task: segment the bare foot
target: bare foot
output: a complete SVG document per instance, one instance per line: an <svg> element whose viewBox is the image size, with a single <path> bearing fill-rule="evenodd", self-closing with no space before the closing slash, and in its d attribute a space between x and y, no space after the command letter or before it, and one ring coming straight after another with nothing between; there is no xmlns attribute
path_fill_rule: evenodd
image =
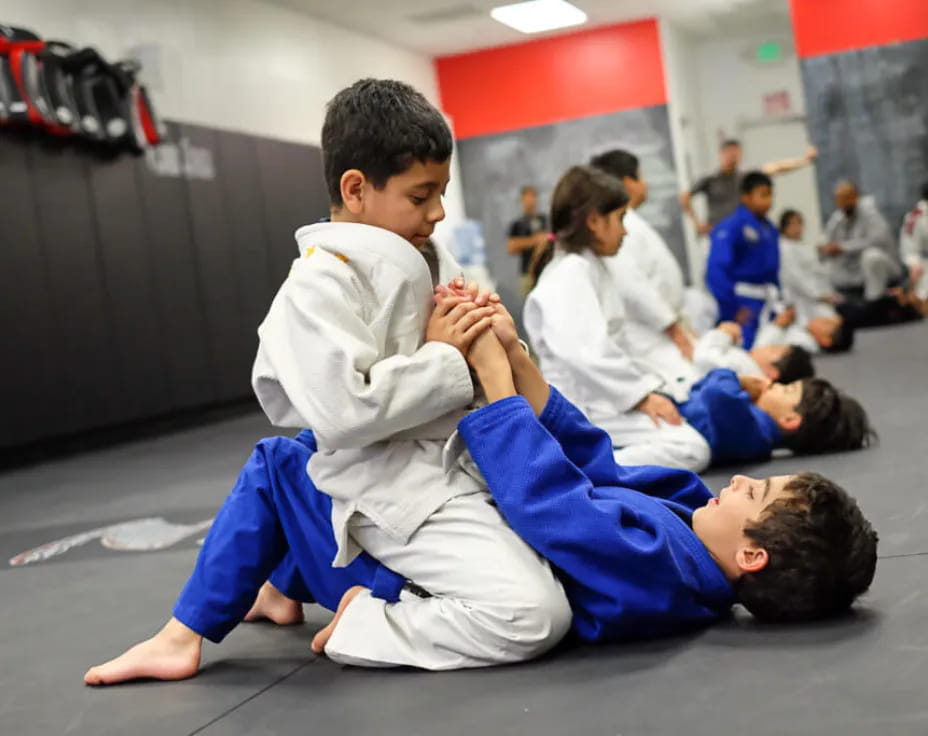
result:
<svg viewBox="0 0 928 736"><path fill-rule="evenodd" d="M242 621L251 622L267 619L279 625L290 625L299 624L304 621L304 616L302 604L285 596L269 582L265 582L259 592L256 600L251 609Z"/></svg>
<svg viewBox="0 0 928 736"><path fill-rule="evenodd" d="M87 685L108 685L136 679L147 678L163 680L179 680L193 677L198 671L203 638L173 617L164 628L153 637L131 648L118 657L103 664L89 669L83 678Z"/></svg>
<svg viewBox="0 0 928 736"><path fill-rule="evenodd" d="M355 586L346 591L340 602L337 610L331 622L317 633L313 639L312 644L312 649L315 654L323 654L326 646L346 608L360 592L367 590L362 586Z"/></svg>

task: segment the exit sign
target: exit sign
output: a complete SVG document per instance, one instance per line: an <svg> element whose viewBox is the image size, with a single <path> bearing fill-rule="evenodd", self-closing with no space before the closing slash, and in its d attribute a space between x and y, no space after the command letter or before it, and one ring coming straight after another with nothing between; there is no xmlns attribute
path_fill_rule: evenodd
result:
<svg viewBox="0 0 928 736"><path fill-rule="evenodd" d="M766 42L759 44L756 48L756 60L763 63L779 61L782 57L783 52L782 45L777 42Z"/></svg>

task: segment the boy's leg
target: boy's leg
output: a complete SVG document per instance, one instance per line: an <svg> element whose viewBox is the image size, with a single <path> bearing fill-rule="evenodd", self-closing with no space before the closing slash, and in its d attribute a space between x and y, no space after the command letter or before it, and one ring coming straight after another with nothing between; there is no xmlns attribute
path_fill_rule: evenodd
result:
<svg viewBox="0 0 928 736"><path fill-rule="evenodd" d="M680 425L671 425L661 421L658 427L649 416L637 411L631 411L605 421L599 422L599 426L609 433L616 448L615 459L621 465L655 465L672 468L678 468L699 472L707 468L711 459L711 450L706 440L691 426L685 422Z"/></svg>
<svg viewBox="0 0 928 736"><path fill-rule="evenodd" d="M432 515L404 545L362 517L352 527L352 536L372 556L427 591L432 597L421 598L405 592L399 603L387 604L362 590L344 609L324 652L339 663L376 667L405 665L435 670L485 666L529 659L553 647L569 629L571 614L563 589L546 562L523 542L502 518L487 492L453 498Z"/></svg>
<svg viewBox="0 0 928 736"><path fill-rule="evenodd" d="M219 642L250 610L262 585L292 549L294 564L306 567L305 588L314 585L313 574L324 575L336 550L330 522L330 500L315 491L305 472L310 450L284 437L261 441L239 476L238 481L216 517L197 560L196 566L174 609L174 618L159 634L104 665L90 669L85 678L86 682L103 684L141 677L172 679L190 676L196 672L201 636ZM368 582L358 571L367 569L356 566L333 572L320 584L322 595L316 598L334 601L330 607L334 609L340 596L352 585ZM187 674L170 675L162 661L164 652L176 651L182 642L185 650L196 648L193 670L177 668ZM186 654L181 658L185 663L194 657Z"/></svg>

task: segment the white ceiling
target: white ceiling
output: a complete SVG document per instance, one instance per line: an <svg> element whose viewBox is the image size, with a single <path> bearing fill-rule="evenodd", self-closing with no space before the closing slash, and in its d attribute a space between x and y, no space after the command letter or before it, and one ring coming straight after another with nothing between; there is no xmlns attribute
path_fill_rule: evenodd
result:
<svg viewBox="0 0 928 736"><path fill-rule="evenodd" d="M343 27L380 38L401 47L436 56L513 43L559 32L529 36L517 32L493 20L489 14L490 9L513 0L264 0ZM563 33L648 17L659 16L673 20L695 35L709 37L727 33L782 33L790 28L790 20L787 0L570 0L588 14L589 22L583 26L564 29Z"/></svg>

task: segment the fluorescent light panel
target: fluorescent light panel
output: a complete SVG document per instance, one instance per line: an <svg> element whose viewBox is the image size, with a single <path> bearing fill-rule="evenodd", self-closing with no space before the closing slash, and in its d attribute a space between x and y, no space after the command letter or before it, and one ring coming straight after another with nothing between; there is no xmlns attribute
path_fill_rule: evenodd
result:
<svg viewBox="0 0 928 736"><path fill-rule="evenodd" d="M530 1L496 7L491 12L491 16L499 22L525 34L535 33L583 24L588 20L585 12L563 0L528 0Z"/></svg>

